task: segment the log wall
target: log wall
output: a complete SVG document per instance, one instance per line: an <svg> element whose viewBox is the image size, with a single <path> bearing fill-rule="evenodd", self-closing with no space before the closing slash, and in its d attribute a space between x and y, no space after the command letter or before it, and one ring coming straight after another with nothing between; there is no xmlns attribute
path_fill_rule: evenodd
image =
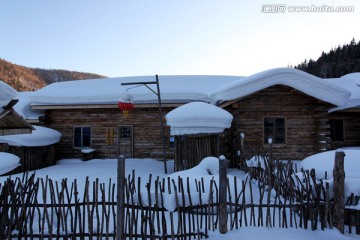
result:
<svg viewBox="0 0 360 240"><path fill-rule="evenodd" d="M224 108L234 116L230 133L234 139L239 138L241 133L245 133L245 144L250 147L267 148L267 144L264 144L264 117L280 117L285 118L286 144L274 144L273 152L278 159L300 160L310 155L329 148L328 116L327 112L331 105L309 96L292 88L281 85L276 85L255 93Z"/></svg>
<svg viewBox="0 0 360 240"><path fill-rule="evenodd" d="M236 143L240 142L240 133L245 133L245 143L247 147L265 148L269 147L264 142L264 127L263 122L265 117L280 117L285 118L286 130L286 144L274 144L273 151L277 159L301 160L308 156L319 152L346 146L355 146L360 144L360 113L327 113L334 106L307 95L290 87L280 85L276 85L252 94L225 107L234 117L231 129L227 129L220 137L220 149L219 154L224 155L229 159L233 159L240 147ZM130 112L128 119L124 118L123 114L116 108L72 109L57 109L47 110L48 122L47 126L63 133L61 140L56 146L56 153L57 159L66 158L82 158L81 150L73 148L73 126L90 126L92 130L92 146L95 150L94 157L99 158L113 158L118 156L118 125L133 125L134 143L133 149L135 158L149 157L162 159L162 144L158 108L136 108ZM329 118L344 118L345 142L331 142L329 130ZM168 147L169 139L169 127L165 126L165 130L168 159L174 159L174 149ZM175 107L168 107L163 109L165 115ZM112 132L112 141L109 140L107 132Z"/></svg>
<svg viewBox="0 0 360 240"><path fill-rule="evenodd" d="M127 119L124 116L120 110L108 108L98 109L57 109L47 110L47 113L50 118L47 126L62 132L62 137L60 141L56 146L56 155L58 159L65 158L81 158L82 154L80 150L73 147L73 126L87 126L91 127L92 148L95 148L94 158L113 158L118 156L118 126L123 125L133 125L133 129L134 145L133 144L134 157L139 158L152 157L162 159L162 142L158 108L151 108L135 109L131 111ZM169 128L165 125L165 133L167 148L169 140ZM173 149L168 148L167 151L169 158L173 158ZM106 133L113 132L113 136L112 140L108 140L109 134ZM163 109L165 115L170 109Z"/></svg>
<svg viewBox="0 0 360 240"><path fill-rule="evenodd" d="M15 174L28 171L35 170L51 166L56 164L54 153L55 153L54 149L54 145L47 146L34 147L16 146L9 146L6 151L17 156L20 158L20 166L5 175Z"/></svg>

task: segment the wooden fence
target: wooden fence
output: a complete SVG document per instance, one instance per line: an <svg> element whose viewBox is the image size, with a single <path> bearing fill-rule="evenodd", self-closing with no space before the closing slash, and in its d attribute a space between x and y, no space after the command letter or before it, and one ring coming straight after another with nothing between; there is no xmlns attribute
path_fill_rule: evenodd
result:
<svg viewBox="0 0 360 240"><path fill-rule="evenodd" d="M116 185L111 179L106 183L100 183L99 180L91 181L87 178L82 183L79 179L70 183L66 178L60 182L55 182L49 178L39 179L34 175L25 175L21 178L9 179L0 186L1 193L0 198L0 239L116 239ZM125 236L129 239L198 239L208 236L209 232L219 229L219 188L218 179L213 177L197 179L193 178L160 179L151 175L145 180L137 176L132 172L125 180L125 209L124 222ZM228 176L227 197L228 229L232 230L247 226L260 226L285 228L290 227L310 229L333 227L333 216L332 205L329 192L329 185L316 181L315 172L304 172L302 177L293 175L290 164L283 164L279 162L272 174L268 174L259 172L259 179L248 177L242 181L235 177Z"/></svg>

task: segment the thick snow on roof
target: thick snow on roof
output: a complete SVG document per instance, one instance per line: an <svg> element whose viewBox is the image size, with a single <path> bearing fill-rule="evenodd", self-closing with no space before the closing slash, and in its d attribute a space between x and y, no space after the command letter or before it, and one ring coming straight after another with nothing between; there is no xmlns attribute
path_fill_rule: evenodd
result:
<svg viewBox="0 0 360 240"><path fill-rule="evenodd" d="M219 133L223 132L225 128L230 128L233 117L230 113L220 108L210 104L202 102L193 102L181 106L173 110L166 115L166 120L171 129L171 135L197 134L202 133Z"/></svg>
<svg viewBox="0 0 360 240"><path fill-rule="evenodd" d="M30 96L34 94L34 92L17 92L16 98L20 100L18 102L14 107L15 111L28 120L32 120L36 119L36 120L41 116L43 115L43 111L30 109Z"/></svg>
<svg viewBox="0 0 360 240"><path fill-rule="evenodd" d="M2 107L8 104L12 99L16 98L17 91L7 84L1 81L0 82L0 112L2 111Z"/></svg>
<svg viewBox="0 0 360 240"><path fill-rule="evenodd" d="M2 152L0 152L0 175L5 174L11 171L20 165L20 158L17 156L13 154Z"/></svg>
<svg viewBox="0 0 360 240"><path fill-rule="evenodd" d="M343 76L339 78L334 78L324 79L324 81L334 84L338 86L346 89L351 92L351 96L349 98L346 102L346 103L338 107L331 110L332 111L342 110L345 109L349 108L358 107L360 106L360 73L358 72L356 73L351 73Z"/></svg>
<svg viewBox="0 0 360 240"><path fill-rule="evenodd" d="M317 77L299 70L290 68L277 68L261 72L247 77L229 76L203 76L199 75L195 76L186 75L174 76L159 76L161 98L164 103L185 103L197 101L208 102L216 105L222 102L243 98L256 92L275 85L285 85L298 90L308 95L326 102L331 103L339 107L351 107L359 105L360 93L359 80L359 74L349 74L341 78L331 80L323 79ZM134 85L122 86L121 83L142 82L155 82L155 76L140 76L138 77L128 77L97 79L81 80L53 83L31 94L30 99L31 105L66 105L89 104L116 104L119 100L122 94L127 90L134 98L134 104L145 103L157 103L157 96L143 85ZM147 85L156 91L156 85ZM345 85L343 80L347 80Z"/></svg>
<svg viewBox="0 0 360 240"><path fill-rule="evenodd" d="M220 102L242 98L261 90L276 85L286 85L323 101L339 106L343 105L351 94L351 92L339 86L327 82L317 77L299 70L290 68L278 68L261 72L228 84L217 90L211 95L212 103L216 104Z"/></svg>
<svg viewBox="0 0 360 240"><path fill-rule="evenodd" d="M6 105L13 99L18 99L19 101L15 104L14 109L18 114L22 116L26 119L38 119L38 117L42 115L42 112L41 112L37 110L31 110L30 107L30 102L29 95L33 94L33 92L18 92L9 85L1 81L0 82L0 112L2 111L2 107Z"/></svg>
<svg viewBox="0 0 360 240"><path fill-rule="evenodd" d="M113 104L118 102L121 96L126 90L134 96L134 103L146 103L157 102L157 95L141 84L138 88L134 85L126 86L122 86L121 83L134 82L152 82L156 81L155 76L141 76L137 77L131 77L111 78L61 82L51 84L35 92L31 97L31 105L50 105L73 104ZM218 88L223 85L241 78L236 76L185 76L159 76L160 90L162 102L182 102L201 101L210 102L209 95ZM156 91L156 85L152 83L149 87Z"/></svg>
<svg viewBox="0 0 360 240"><path fill-rule="evenodd" d="M33 130L31 134L22 134L10 135L0 136L0 143L6 143L10 145L11 146L24 146L28 147L45 146L54 144L58 142L60 142L59 141L61 137L61 133L55 130L49 128L38 126L34 126L35 130Z"/></svg>

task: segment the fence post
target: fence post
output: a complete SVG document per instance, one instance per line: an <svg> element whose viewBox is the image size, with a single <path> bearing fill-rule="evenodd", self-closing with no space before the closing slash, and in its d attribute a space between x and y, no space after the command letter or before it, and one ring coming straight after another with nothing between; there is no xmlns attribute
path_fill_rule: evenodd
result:
<svg viewBox="0 0 360 240"><path fill-rule="evenodd" d="M244 141L245 135L246 134L242 133L240 135L240 148L243 153L244 147Z"/></svg>
<svg viewBox="0 0 360 240"><path fill-rule="evenodd" d="M334 226L339 229L340 232L344 234L344 219L345 215L344 200L344 188L345 180L344 161L345 153L342 151L336 151L335 156L335 160L333 172L333 178L334 184L333 188L334 196Z"/></svg>
<svg viewBox="0 0 360 240"><path fill-rule="evenodd" d="M116 234L116 240L123 240L125 239L124 226L124 220L125 212L124 205L125 189L124 184L125 186L125 158L122 154L118 157L117 176L117 213Z"/></svg>
<svg viewBox="0 0 360 240"><path fill-rule="evenodd" d="M240 133L240 150L238 150L237 155L239 158L239 166L237 166L241 169L239 170L244 170L245 160L245 146L244 141L245 135L244 133Z"/></svg>
<svg viewBox="0 0 360 240"><path fill-rule="evenodd" d="M227 197L227 161L226 159L223 155L219 157L219 229L220 233L224 234L228 232L227 225L227 216L228 218L227 211L227 207L226 203Z"/></svg>

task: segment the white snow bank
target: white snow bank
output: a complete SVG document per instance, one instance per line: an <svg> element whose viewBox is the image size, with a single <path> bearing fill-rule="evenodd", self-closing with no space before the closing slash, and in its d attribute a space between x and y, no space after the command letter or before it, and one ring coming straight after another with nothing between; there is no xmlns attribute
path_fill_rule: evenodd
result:
<svg viewBox="0 0 360 240"><path fill-rule="evenodd" d="M218 188L219 186L219 158L209 156L205 158L196 166L190 169L185 170L173 173L168 175L171 180L171 182L175 182L179 188L178 190L177 199L175 194L165 194L164 201L164 207L168 210L173 212L176 208L176 202L178 202L180 206L187 206L191 203L192 205L209 203L209 201L216 201L216 199L210 199L211 183L213 189ZM232 193L227 196L229 201L229 196L234 196L234 184L237 184L237 186L241 186L241 179L234 180L231 174L228 174L229 182L229 189ZM178 179L182 179L183 189L180 188L180 184L178 184ZM144 196L144 199L147 199L147 196ZM204 186L202 191L202 185Z"/></svg>
<svg viewBox="0 0 360 240"><path fill-rule="evenodd" d="M2 111L2 107L7 105L9 102L11 100L15 98L16 98L17 91L14 89L9 85L1 81L0 82L0 112Z"/></svg>
<svg viewBox="0 0 360 240"><path fill-rule="evenodd" d="M13 154L2 152L0 152L0 175L5 174L11 171L17 167L20 166L20 158L17 156Z"/></svg>
<svg viewBox="0 0 360 240"><path fill-rule="evenodd" d="M288 68L276 68L270 70L264 71L236 81L220 88L211 95L211 103L216 104L220 102L237 99L275 85L285 85L291 87L320 100L334 104L338 106L344 105L351 94L350 91L340 86L331 83L312 75L296 69Z"/></svg>
<svg viewBox="0 0 360 240"><path fill-rule="evenodd" d="M171 179L176 179L179 177L183 178L186 177L195 177L199 178L203 176L216 175L219 173L219 159L215 157L209 157L204 158L198 165L197 165L192 168L185 170L176 172L168 175Z"/></svg>
<svg viewBox="0 0 360 240"><path fill-rule="evenodd" d="M225 128L230 128L233 117L230 113L220 108L210 104L202 102L193 102L181 106L173 110L166 115L166 120L171 129L171 135L197 134L202 133L219 133L223 132Z"/></svg>
<svg viewBox="0 0 360 240"><path fill-rule="evenodd" d="M330 197L333 197L333 172L335 157L335 152L340 150L345 153L344 163L345 177L345 188L344 190L345 200L353 194L356 196L360 196L360 148L355 147L345 148L329 151L313 155L307 158L302 161L302 169L307 170L315 169L317 180L323 179L323 184L329 183L330 191ZM297 173L298 178L302 181L304 177L301 173ZM327 173L327 180L324 180L326 171ZM360 207L360 205L356 207Z"/></svg>
<svg viewBox="0 0 360 240"><path fill-rule="evenodd" d="M34 130L33 130L31 134L22 134L10 135L0 136L0 143L6 143L10 145L11 146L24 146L28 147L45 146L51 145L56 143L60 141L61 135L61 133L53 129L48 128L39 126L32 126L36 129Z"/></svg>
<svg viewBox="0 0 360 240"><path fill-rule="evenodd" d="M332 150L334 151L329 151L321 153L316 154L306 158L302 162L302 166L304 170L308 170L315 169L316 171L316 177L319 179L325 179L325 172L327 172L328 178L332 178L335 157L335 153L337 150ZM360 148L344 148L338 149L344 151L345 155L344 161L345 179L360 179Z"/></svg>

